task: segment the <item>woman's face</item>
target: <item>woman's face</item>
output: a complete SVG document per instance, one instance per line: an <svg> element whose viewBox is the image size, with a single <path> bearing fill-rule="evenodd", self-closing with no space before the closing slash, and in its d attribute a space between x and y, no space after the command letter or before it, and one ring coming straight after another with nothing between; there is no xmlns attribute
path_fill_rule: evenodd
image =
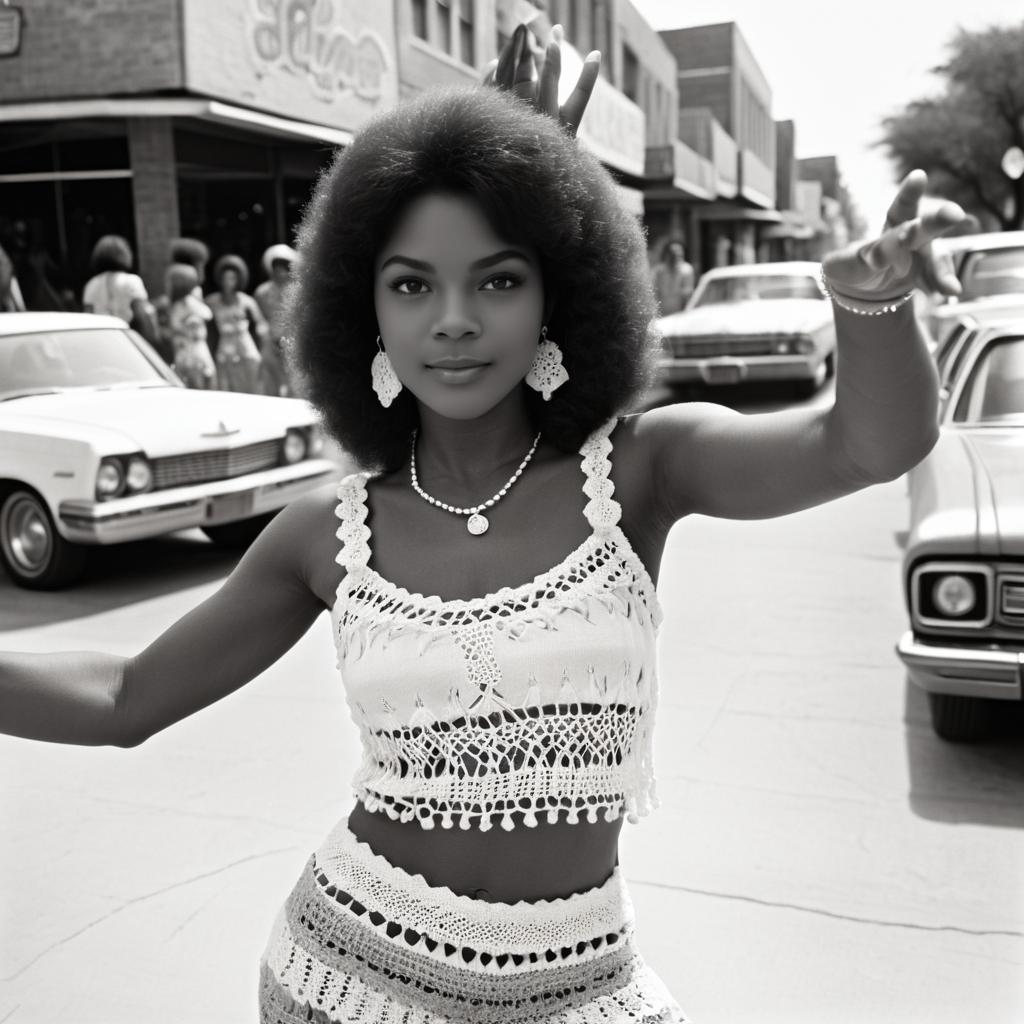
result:
<svg viewBox="0 0 1024 1024"><path fill-rule="evenodd" d="M541 270L536 252L530 247L512 243L496 235L478 205L469 199L449 194L427 194L410 204L375 262L375 304L382 343L401 382L422 403L440 415L455 419L472 419L487 413L521 384L533 361L542 324L544 301Z"/></svg>
<svg viewBox="0 0 1024 1024"><path fill-rule="evenodd" d="M234 269L226 268L221 272L220 285L221 291L228 294L232 294L237 291L239 283L239 275Z"/></svg>

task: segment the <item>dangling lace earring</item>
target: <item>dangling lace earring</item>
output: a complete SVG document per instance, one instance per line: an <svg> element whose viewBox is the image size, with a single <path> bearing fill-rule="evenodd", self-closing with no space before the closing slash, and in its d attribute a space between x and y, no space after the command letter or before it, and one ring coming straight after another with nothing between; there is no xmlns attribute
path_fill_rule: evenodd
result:
<svg viewBox="0 0 1024 1024"><path fill-rule="evenodd" d="M524 382L533 389L541 393L543 400L549 401L554 391L569 380L569 376L563 365L563 354L557 343L547 339L548 327L544 325L541 332L541 338L531 367Z"/></svg>
<svg viewBox="0 0 1024 1024"><path fill-rule="evenodd" d="M378 334L376 341L378 352L373 359L371 366L372 387L383 407L387 409L402 390L402 384L394 370L390 360L383 347L381 338Z"/></svg>

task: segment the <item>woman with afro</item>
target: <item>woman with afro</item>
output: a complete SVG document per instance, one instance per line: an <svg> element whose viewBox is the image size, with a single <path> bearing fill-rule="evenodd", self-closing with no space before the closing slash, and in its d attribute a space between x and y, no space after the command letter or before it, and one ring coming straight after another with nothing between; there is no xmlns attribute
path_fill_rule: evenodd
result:
<svg viewBox="0 0 1024 1024"><path fill-rule="evenodd" d="M364 468L336 486L291 504L269 525L219 591L134 658L75 654L0 656L3 730L54 742L133 746L243 686L295 644L322 612L331 615L341 678L364 747L351 810L308 859L273 928L262 966L259 1007L264 1022L680 1022L686 1018L638 952L630 900L618 862L619 833L654 807L653 743L658 693L655 637L661 618L656 586L666 535L687 514L757 519L790 513L904 473L935 441L937 384L908 296L921 275L933 273L927 243L959 217L955 207L918 217L923 174L902 183L883 235L825 260L842 356L835 405L751 416L696 402L630 414L650 375L654 305L641 230L619 203L612 179L572 138L598 63L589 57L578 93L560 110L557 99L557 34L538 82L520 32L495 74L500 90L435 91L375 117L321 179L299 234L301 266L291 311L292 363L330 431Z"/></svg>

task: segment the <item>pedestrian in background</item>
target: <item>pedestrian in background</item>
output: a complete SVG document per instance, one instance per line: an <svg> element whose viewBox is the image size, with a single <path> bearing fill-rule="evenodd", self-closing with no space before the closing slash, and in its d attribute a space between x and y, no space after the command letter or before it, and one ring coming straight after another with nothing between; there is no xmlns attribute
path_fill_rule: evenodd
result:
<svg viewBox="0 0 1024 1024"><path fill-rule="evenodd" d="M196 271L195 295L201 302L203 295L202 287L210 255L208 247L198 239L185 237L172 239L169 246L168 259L169 268L174 265L189 265ZM166 362L172 363L175 359L171 327L169 318L171 301L169 294L165 293L153 300L159 340L157 347L159 353Z"/></svg>
<svg viewBox="0 0 1024 1024"><path fill-rule="evenodd" d="M90 262L94 276L87 281L83 291L82 303L84 312L118 317L142 335L150 344L159 345L159 339L155 314L142 279L132 272L133 256L131 248L123 237L116 235L105 235L98 240L93 249Z"/></svg>
<svg viewBox="0 0 1024 1024"><path fill-rule="evenodd" d="M212 310L195 294L200 280L195 268L187 264L171 264L165 275L165 288L168 301L167 315L174 369L187 387L198 389L213 389L217 387L216 365L208 345L208 325L213 317Z"/></svg>
<svg viewBox="0 0 1024 1024"><path fill-rule="evenodd" d="M248 269L243 259L234 253L219 257L215 264L213 276L219 290L207 296L206 302L212 312L217 339L215 353L220 390L251 393L260 393L260 345L268 335L267 323L254 298L245 292L249 277Z"/></svg>
<svg viewBox="0 0 1024 1024"><path fill-rule="evenodd" d="M297 254L291 246L284 244L277 244L268 248L263 254L262 265L269 279L260 284L254 292L255 299L268 324L268 336L262 348L261 381L264 393L273 396L287 396L290 392L283 355L283 342L285 330L285 298Z"/></svg>
<svg viewBox="0 0 1024 1024"><path fill-rule="evenodd" d="M663 247L661 259L652 272L652 283L662 316L682 310L694 289L695 275L693 267L685 258L684 245L678 241L670 241Z"/></svg>
<svg viewBox="0 0 1024 1024"><path fill-rule="evenodd" d="M24 301L15 272L14 264L4 249L0 246L0 312L16 312L25 311L26 307Z"/></svg>

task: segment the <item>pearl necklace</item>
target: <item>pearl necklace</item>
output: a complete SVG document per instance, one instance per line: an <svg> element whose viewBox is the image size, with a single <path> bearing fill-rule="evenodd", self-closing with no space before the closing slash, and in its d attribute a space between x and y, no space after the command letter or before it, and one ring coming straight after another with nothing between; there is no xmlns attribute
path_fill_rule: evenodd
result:
<svg viewBox="0 0 1024 1024"><path fill-rule="evenodd" d="M418 481L416 461L416 443L417 431L412 434L411 455L411 484L416 493L430 504L458 515L468 516L467 525L468 532L476 537L488 531L489 521L482 511L493 506L503 497L522 474L534 455L542 434L537 434L527 454L513 474L505 484L493 497L471 508L456 507L438 500L425 492L420 486Z"/></svg>

